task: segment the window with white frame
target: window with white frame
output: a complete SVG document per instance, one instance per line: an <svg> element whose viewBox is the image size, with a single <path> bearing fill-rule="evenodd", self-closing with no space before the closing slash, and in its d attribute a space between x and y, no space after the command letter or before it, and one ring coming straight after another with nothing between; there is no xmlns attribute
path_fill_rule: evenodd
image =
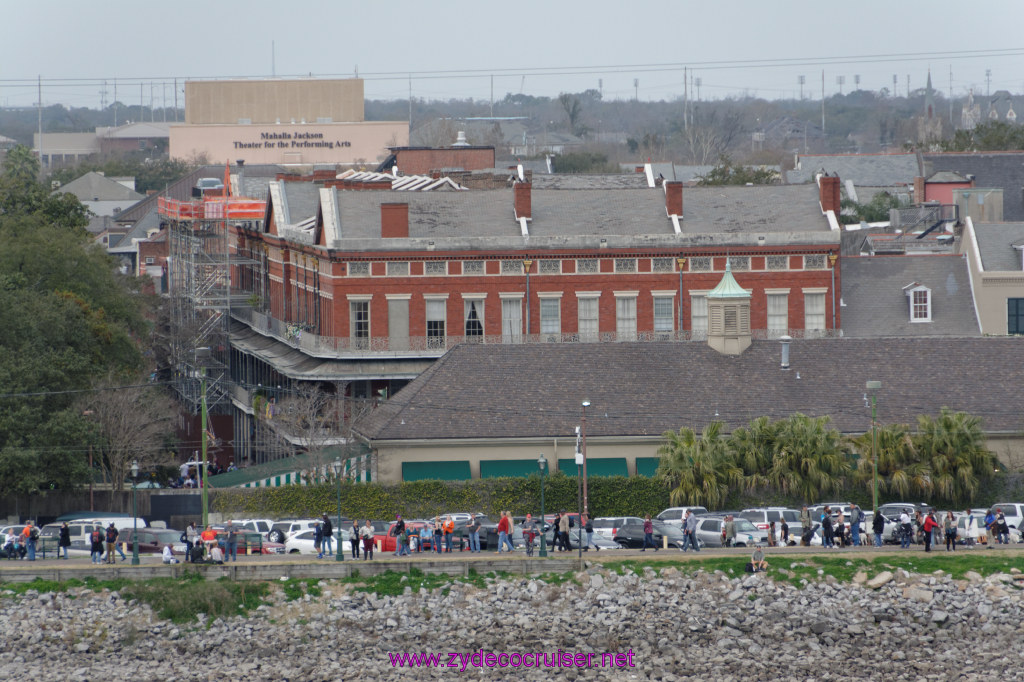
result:
<svg viewBox="0 0 1024 682"><path fill-rule="evenodd" d="M357 349L365 349L369 347L370 329L370 301L361 299L359 300L350 300L350 335L353 347Z"/></svg>
<svg viewBox="0 0 1024 682"><path fill-rule="evenodd" d="M910 321L914 323L931 321L931 292L929 288L922 286L914 286L906 290L909 302L910 310Z"/></svg>
<svg viewBox="0 0 1024 682"><path fill-rule="evenodd" d="M821 331L825 329L825 293L812 292L804 291L805 326L805 330L810 331Z"/></svg>
<svg viewBox="0 0 1024 682"><path fill-rule="evenodd" d="M446 317L446 299L427 299L425 302L425 309L427 344L427 348L444 348L446 344L446 333L445 329Z"/></svg>
<svg viewBox="0 0 1024 682"><path fill-rule="evenodd" d="M622 341L631 341L636 339L637 329L636 309L637 295L634 291L623 295L616 295L616 326L617 340Z"/></svg>
<svg viewBox="0 0 1024 682"><path fill-rule="evenodd" d="M438 276L447 274L447 261L427 261L425 264L425 275L429 275Z"/></svg>
<svg viewBox="0 0 1024 682"><path fill-rule="evenodd" d="M145 264L150 265L154 264L155 262L155 257L150 256L146 256L148 257L145 257Z"/></svg>
<svg viewBox="0 0 1024 682"><path fill-rule="evenodd" d="M561 274L561 259L546 259L539 261L539 270L540 274Z"/></svg>
<svg viewBox="0 0 1024 682"><path fill-rule="evenodd" d="M540 299L539 314L540 312L540 332L543 334L560 334L561 330L560 307L561 303L560 298L550 297L545 297Z"/></svg>
<svg viewBox="0 0 1024 682"><path fill-rule="evenodd" d="M483 298L468 298L464 300L464 333L468 340L474 338L482 338L484 335L484 302Z"/></svg>
<svg viewBox="0 0 1024 682"><path fill-rule="evenodd" d="M711 271L712 267L712 261L711 257L691 257L689 260L690 271L697 272L704 272Z"/></svg>
<svg viewBox="0 0 1024 682"><path fill-rule="evenodd" d="M826 258L824 254L816 254L814 255L808 255L804 256L804 269L809 270L820 270L826 268Z"/></svg>
<svg viewBox="0 0 1024 682"><path fill-rule="evenodd" d="M652 271L657 273L674 272L674 258L652 258Z"/></svg>
<svg viewBox="0 0 1024 682"><path fill-rule="evenodd" d="M787 333L789 328L788 311L788 292L768 292L766 296L767 300L767 328L769 332L776 334L783 334Z"/></svg>
<svg viewBox="0 0 1024 682"><path fill-rule="evenodd" d="M501 302L502 310L502 335L504 343L517 343L521 341L523 333L522 306L522 297L515 297L513 298L502 298Z"/></svg>
<svg viewBox="0 0 1024 682"><path fill-rule="evenodd" d="M637 272L637 260L634 258L615 258L614 260L615 272L620 273L633 273Z"/></svg>
<svg viewBox="0 0 1024 682"><path fill-rule="evenodd" d="M691 293L691 330L694 332L706 332L708 328L708 314L707 301L705 293Z"/></svg>
<svg viewBox="0 0 1024 682"><path fill-rule="evenodd" d="M599 299L597 295L584 296L580 295L577 300L578 306L578 332L581 340L585 340L594 341L598 339L599 333Z"/></svg>
<svg viewBox="0 0 1024 682"><path fill-rule="evenodd" d="M395 262L387 262L386 267L386 274L391 277L402 276L409 276L409 262L403 261L397 261Z"/></svg>
<svg viewBox="0 0 1024 682"><path fill-rule="evenodd" d="M674 322L675 318L674 299L672 296L662 296L653 296L654 324L654 332L672 332L675 326Z"/></svg>
<svg viewBox="0 0 1024 682"><path fill-rule="evenodd" d="M481 275L485 274L484 261L477 260L473 261L463 261L462 266L462 271L464 275Z"/></svg>

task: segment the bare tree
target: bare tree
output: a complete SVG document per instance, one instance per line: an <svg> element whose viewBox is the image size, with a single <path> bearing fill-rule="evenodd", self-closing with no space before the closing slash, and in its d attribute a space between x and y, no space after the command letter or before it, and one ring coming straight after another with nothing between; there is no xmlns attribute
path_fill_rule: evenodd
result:
<svg viewBox="0 0 1024 682"><path fill-rule="evenodd" d="M701 121L699 116L693 123L680 132L686 154L690 162L697 165L710 165L716 162L719 158L727 153L741 131L742 127L739 116L735 114L728 114L719 121L716 111Z"/></svg>
<svg viewBox="0 0 1024 682"><path fill-rule="evenodd" d="M314 483L325 480L329 467L326 451L330 446L344 443L342 425L344 417L340 402L335 393L328 392L315 385L307 384L301 386L293 393L275 401L270 412L270 419L264 418L261 423L285 448L293 452L301 450L309 454L308 465L304 474L307 482Z"/></svg>
<svg viewBox="0 0 1024 682"><path fill-rule="evenodd" d="M81 411L95 426L99 440L98 461L103 471L109 477L113 491L122 491L133 461L137 460L142 469L169 463L171 458L164 448L166 440L173 432L174 402L158 388L141 384L141 378L126 386L110 377L97 386L97 391L78 404Z"/></svg>

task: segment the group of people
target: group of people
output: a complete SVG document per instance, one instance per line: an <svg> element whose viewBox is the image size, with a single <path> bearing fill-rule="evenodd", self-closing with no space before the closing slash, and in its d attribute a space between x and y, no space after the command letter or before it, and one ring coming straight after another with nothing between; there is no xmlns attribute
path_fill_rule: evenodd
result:
<svg viewBox="0 0 1024 682"><path fill-rule="evenodd" d="M37 544L39 537L39 530L30 519L20 533L8 532L0 549L0 555L8 559L17 559L35 561Z"/></svg>

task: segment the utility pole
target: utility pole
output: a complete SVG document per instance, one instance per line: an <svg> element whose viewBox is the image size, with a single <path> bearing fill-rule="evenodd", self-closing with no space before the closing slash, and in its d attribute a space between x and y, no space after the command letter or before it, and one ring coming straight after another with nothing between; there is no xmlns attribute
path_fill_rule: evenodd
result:
<svg viewBox="0 0 1024 682"><path fill-rule="evenodd" d="M684 77L683 81L684 89L683 103L684 105L683 116L684 132L688 126L687 118L688 100L687 77L688 68L684 66Z"/></svg>
<svg viewBox="0 0 1024 682"><path fill-rule="evenodd" d="M986 69L985 73L986 79L986 97L989 98L990 96L991 69Z"/></svg>
<svg viewBox="0 0 1024 682"><path fill-rule="evenodd" d="M638 102L638 90L639 80L638 78L634 78L635 97L635 101Z"/></svg>
<svg viewBox="0 0 1024 682"><path fill-rule="evenodd" d="M494 100L494 78L493 73L490 77L490 117L493 118L494 114L493 108ZM410 78L410 121L411 119L411 76Z"/></svg>
<svg viewBox="0 0 1024 682"><path fill-rule="evenodd" d="M41 73L38 77L37 111L38 115L38 135L39 139L38 150L40 165L40 171L42 170L43 154L42 114L41 81Z"/></svg>
<svg viewBox="0 0 1024 682"><path fill-rule="evenodd" d="M798 81L800 88L800 101L803 101L804 94L803 93L803 87L805 84L805 75L798 75Z"/></svg>
<svg viewBox="0 0 1024 682"><path fill-rule="evenodd" d="M118 124L117 111L117 106L118 102L117 95L117 81L115 77L114 82L114 100L113 104L114 114L114 127L116 128Z"/></svg>
<svg viewBox="0 0 1024 682"><path fill-rule="evenodd" d="M822 122L822 131L824 136L826 130L825 123L825 73L822 69L821 82L822 102L821 106Z"/></svg>
<svg viewBox="0 0 1024 682"><path fill-rule="evenodd" d="M868 381L865 386L871 393L872 421L872 454L873 476L873 509L874 513L878 514L878 484L877 461L877 392L881 387L881 381Z"/></svg>

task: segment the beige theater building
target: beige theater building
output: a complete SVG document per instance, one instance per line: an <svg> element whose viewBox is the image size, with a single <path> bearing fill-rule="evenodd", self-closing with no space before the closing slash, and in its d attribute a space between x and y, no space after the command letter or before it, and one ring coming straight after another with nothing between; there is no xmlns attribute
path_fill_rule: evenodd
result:
<svg viewBox="0 0 1024 682"><path fill-rule="evenodd" d="M244 160L251 164L375 164L388 153L388 147L408 145L408 121L364 121L364 82L360 79L311 80L270 80L190 81L185 84L185 124L171 125L169 146L171 158L188 159L203 155L211 162Z"/></svg>

